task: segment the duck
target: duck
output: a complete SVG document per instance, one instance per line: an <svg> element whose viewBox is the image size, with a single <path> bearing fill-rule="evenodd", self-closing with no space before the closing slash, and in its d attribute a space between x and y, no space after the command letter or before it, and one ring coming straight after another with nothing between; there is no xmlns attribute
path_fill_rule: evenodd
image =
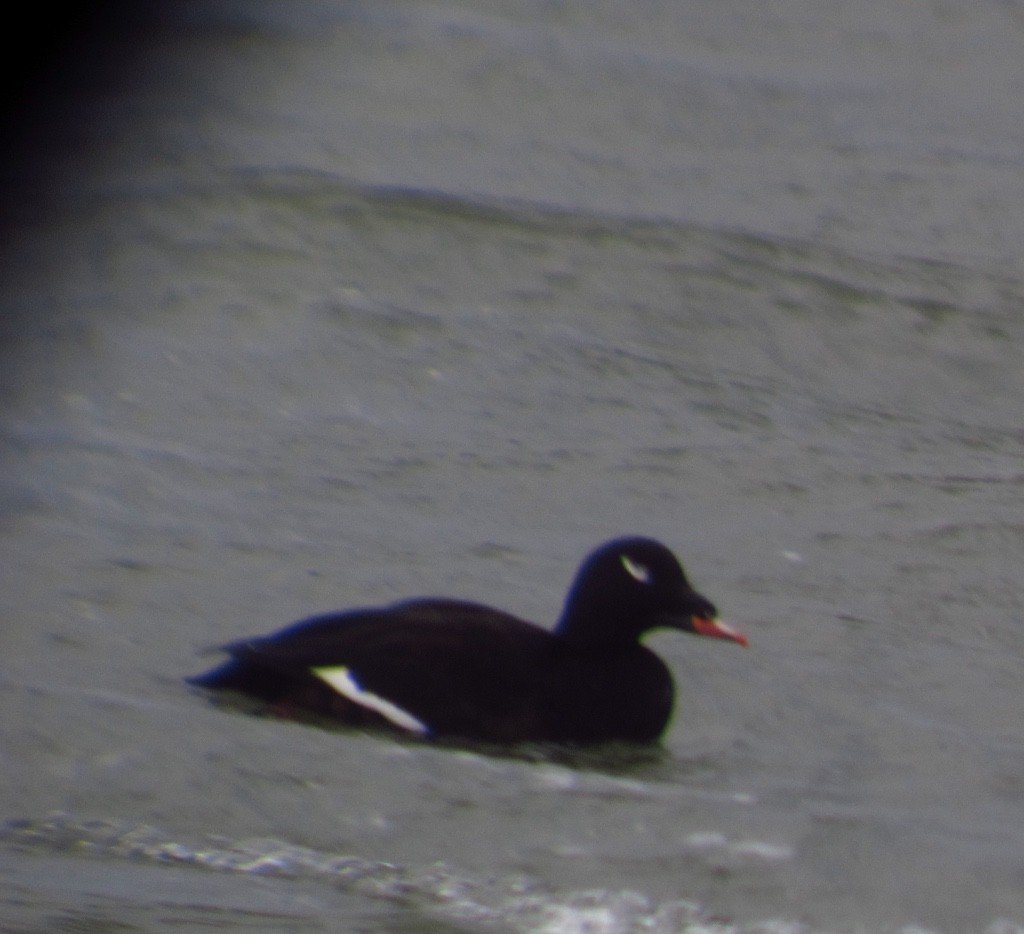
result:
<svg viewBox="0 0 1024 934"><path fill-rule="evenodd" d="M315 718L364 729L385 730L419 738L503 745L530 743L585 745L614 742L653 743L662 737L674 711L675 685L669 666L641 641L652 630L667 629L748 645L747 637L720 620L715 605L692 587L680 562L668 547L648 537L628 536L609 540L592 551L581 564L552 630L479 602L433 597L408 599L386 606L354 609L309 617L268 635L243 639L221 647L229 659L206 673L186 679L192 685L211 692L234 692L264 702L273 714L294 719Z"/></svg>

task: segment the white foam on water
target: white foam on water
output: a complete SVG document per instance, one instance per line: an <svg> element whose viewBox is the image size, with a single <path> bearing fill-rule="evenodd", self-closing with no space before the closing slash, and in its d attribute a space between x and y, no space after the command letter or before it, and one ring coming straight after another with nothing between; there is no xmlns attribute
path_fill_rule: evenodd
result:
<svg viewBox="0 0 1024 934"><path fill-rule="evenodd" d="M622 934L639 931L657 934L823 934L827 930L789 919L771 918L740 922L712 913L698 902L682 898L657 901L637 891L600 888L559 893L528 877L479 878L441 863L418 866L405 866L352 854L331 853L267 838L226 841L195 845L169 840L156 828L127 822L77 819L63 813L39 819L10 820L0 825L0 845L11 845L22 851L34 849L200 867L207 870L293 879L321 879L350 893L412 907L451 923L467 923L483 929L527 931L533 934ZM730 842L723 834L711 832L690 835L686 840L693 848L753 854L759 858L788 858L783 849L751 841ZM1024 934L1024 925L1000 917L984 929L984 934ZM939 934L922 926L910 924L898 929L898 934Z"/></svg>

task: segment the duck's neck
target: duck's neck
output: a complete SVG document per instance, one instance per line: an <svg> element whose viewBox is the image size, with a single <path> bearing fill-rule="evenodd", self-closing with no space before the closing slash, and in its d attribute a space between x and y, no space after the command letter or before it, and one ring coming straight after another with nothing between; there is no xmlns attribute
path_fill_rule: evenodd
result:
<svg viewBox="0 0 1024 934"><path fill-rule="evenodd" d="M577 646L595 648L620 649L638 644L641 631L635 626L635 615L626 610L604 602L594 605L575 599L570 599L554 631L557 636Z"/></svg>

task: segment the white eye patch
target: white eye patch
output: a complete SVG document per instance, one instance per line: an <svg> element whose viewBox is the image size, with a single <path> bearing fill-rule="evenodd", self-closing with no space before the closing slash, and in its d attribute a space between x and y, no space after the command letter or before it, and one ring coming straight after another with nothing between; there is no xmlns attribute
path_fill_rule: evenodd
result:
<svg viewBox="0 0 1024 934"><path fill-rule="evenodd" d="M418 719L392 702L361 687L348 667L344 666L312 668L312 673L326 683L334 690L348 700L364 708L372 711L382 716L391 723L410 732L422 735L429 733L429 727Z"/></svg>
<svg viewBox="0 0 1024 934"><path fill-rule="evenodd" d="M653 578L653 576L649 568L632 560L629 556L623 554L620 557L621 562L626 571L637 581L644 584L650 584Z"/></svg>

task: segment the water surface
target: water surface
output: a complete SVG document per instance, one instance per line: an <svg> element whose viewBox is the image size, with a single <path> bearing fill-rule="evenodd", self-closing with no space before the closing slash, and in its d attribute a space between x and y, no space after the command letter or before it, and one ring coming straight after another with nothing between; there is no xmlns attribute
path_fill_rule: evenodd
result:
<svg viewBox="0 0 1024 934"><path fill-rule="evenodd" d="M829 12L792 2L766 9L608 3L577 9L555 4L291 4L287 12L211 2L109 40L125 66L70 77L63 103L24 131L32 157L11 164L10 235L2 251L4 309L0 592L4 593L0 920L16 930L97 929L679 931L716 923L726 930L1018 930L1024 922L1024 745L1021 734L1022 354L1020 18L1011 5L849 6ZM680 553L693 580L751 640L750 650L663 633L650 638L680 681L680 705L660 752L497 756L267 721L215 706L180 680L210 664L209 647L326 609L439 593L481 600L550 624L579 559L600 540L626 531L657 536Z"/></svg>

